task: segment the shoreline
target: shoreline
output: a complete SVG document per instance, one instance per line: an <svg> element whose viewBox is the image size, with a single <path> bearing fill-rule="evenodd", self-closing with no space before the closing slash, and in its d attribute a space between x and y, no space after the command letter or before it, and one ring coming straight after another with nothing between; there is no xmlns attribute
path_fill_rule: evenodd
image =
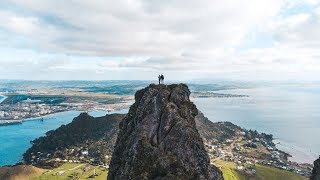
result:
<svg viewBox="0 0 320 180"><path fill-rule="evenodd" d="M24 119L8 119L0 120L1 123L1 121L10 122L22 122L22 123L27 121L40 120L41 118L45 118L55 115L68 112L70 112L73 110L65 110L67 111L63 111L47 114L42 116L36 117L32 117Z"/></svg>
<svg viewBox="0 0 320 180"><path fill-rule="evenodd" d="M110 111L111 110L95 110L87 111L73 110L69 110L63 111L52 113L37 117L28 118L24 119L10 120L0 120L1 123L1 121L10 122L20 122L24 123L22 122L32 121L41 120L43 118L51 118L49 117L65 113L72 112L79 112L79 114L82 113L87 112L90 116L90 112L106 112L106 114L105 115L109 113L113 113L114 112L124 110L128 108L122 108L120 109L114 109ZM12 125L14 125L13 123Z"/></svg>
<svg viewBox="0 0 320 180"><path fill-rule="evenodd" d="M42 120L40 119L45 118L56 115L69 112L72 112L72 110L65 110L67 111L63 111L47 114L42 116L29 118L24 119L20 120L23 122L27 121Z"/></svg>
<svg viewBox="0 0 320 180"><path fill-rule="evenodd" d="M296 112L289 114L283 106L279 106L279 101L284 102L289 99L282 95L283 98L278 98L279 95L274 96L274 90L272 89L266 92L271 95L260 95L261 91L257 91L253 89L252 92L234 91L228 93L248 94L251 98L244 100L242 98L228 99L229 100L215 98L193 98L193 101L197 106L205 115L209 119L213 122L228 121L233 123L245 129L252 129L269 134L273 134L274 138L281 141L280 144L275 143L277 148L291 155L287 160L302 163L312 164L315 159L317 158L320 153L317 144L320 144L316 140L312 141L312 138L317 136L318 132L316 131L318 128L305 123L301 117L305 112L303 109L302 112ZM295 126L292 127L293 130L299 132L303 132L300 137L298 134L291 131L285 131L291 126L289 119L293 119L297 124L306 126L302 128ZM313 124L319 124L312 115L308 116ZM289 110L299 110L300 106L295 104ZM318 105L314 105L310 104L310 108L306 108L306 110L313 109L317 109ZM266 104L259 104L259 102L267 99L272 99Z"/></svg>
<svg viewBox="0 0 320 180"><path fill-rule="evenodd" d="M9 165L14 165L20 162L23 154L31 146L30 141L40 137L45 136L45 132L59 128L61 125L65 125L73 121L73 119L77 117L82 112L88 112L90 116L97 117L101 117L106 115L115 113L119 114L123 114L127 113L128 109L124 108L122 109L115 109L114 111L108 112L107 110L101 111L103 110L85 111L66 111L48 115L45 117L44 121L40 121L39 118L30 118L21 124L16 126L12 125L0 127L0 133L2 137L0 142L4 144L8 142L8 146L0 149L0 157L4 157L0 159L0 166ZM17 138L10 138L13 136ZM18 129L19 133L16 133Z"/></svg>
<svg viewBox="0 0 320 180"><path fill-rule="evenodd" d="M276 148L290 155L288 158L288 161L295 162L301 164L313 164L313 161L317 159L318 155L317 155L313 152L312 154L311 150L308 154L307 149L306 149L293 144L289 143L278 138L272 141L276 144Z"/></svg>

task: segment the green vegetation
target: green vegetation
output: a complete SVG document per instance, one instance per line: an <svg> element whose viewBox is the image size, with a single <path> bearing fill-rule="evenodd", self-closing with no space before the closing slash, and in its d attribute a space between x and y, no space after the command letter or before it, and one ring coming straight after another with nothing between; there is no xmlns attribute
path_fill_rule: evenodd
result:
<svg viewBox="0 0 320 180"><path fill-rule="evenodd" d="M232 162L228 162L220 160L219 160L214 163L217 167L220 167L223 173L223 176L225 180L239 180L246 179L240 172L236 170L236 167L234 163Z"/></svg>
<svg viewBox="0 0 320 180"><path fill-rule="evenodd" d="M29 165L19 165L10 167L6 166L0 167L0 179L3 180L26 180L31 179L34 177L35 177L39 176L45 172L45 170Z"/></svg>
<svg viewBox="0 0 320 180"><path fill-rule="evenodd" d="M256 175L254 176L250 175L250 176L247 175L243 172L236 170L236 165L232 162L228 162L220 160L214 162L214 164L222 169L223 175L223 176L225 180L245 180L249 179L254 180L265 180L269 179L276 180L282 180L286 179L295 180L304 180L309 179L295 173L283 170L278 169L273 167L256 164L255 167L256 171Z"/></svg>
<svg viewBox="0 0 320 180"><path fill-rule="evenodd" d="M37 177L33 177L32 180L53 180L60 179L58 180L69 179L67 180L74 179L90 179L101 180L105 180L107 176L107 171L105 168L94 166L87 164L80 164L66 163L59 167L52 170L49 170L45 172L41 175ZM96 174L96 176L94 176L94 171Z"/></svg>
<svg viewBox="0 0 320 180"><path fill-rule="evenodd" d="M85 162L90 162L94 161L95 164L107 164L110 159L117 136L118 129L120 121L125 117L125 115L115 114L95 118L85 113L82 113L70 123L62 126L55 130L49 131L45 134L48 136L38 138L32 141L32 147L28 149L23 156L25 161L29 164L34 163L36 166L48 169L55 168L61 165L61 160L69 160ZM85 151L87 151L87 155L81 154ZM62 159L56 162L56 158Z"/></svg>
<svg viewBox="0 0 320 180"><path fill-rule="evenodd" d="M283 170L278 169L273 167L260 165L256 165L257 175L256 179L261 180L266 179L281 180L285 179L296 180L300 180L309 179L307 178L295 173Z"/></svg>

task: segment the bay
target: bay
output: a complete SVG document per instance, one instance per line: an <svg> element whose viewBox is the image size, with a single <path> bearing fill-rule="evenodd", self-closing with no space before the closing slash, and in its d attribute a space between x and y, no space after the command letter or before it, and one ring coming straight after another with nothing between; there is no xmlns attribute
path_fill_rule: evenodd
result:
<svg viewBox="0 0 320 180"><path fill-rule="evenodd" d="M40 121L40 118L36 119L30 120L25 121L21 124L5 126L0 126L0 166L7 165L13 165L22 160L22 155L27 149L31 147L30 141L34 140L34 139L39 137L44 136L47 131L53 130L61 126L61 125L69 123L82 112L78 111L68 111L65 112L54 114L44 117L43 121ZM123 114L128 112L128 109L121 110L109 112L103 111L92 111L88 113L95 117L103 116L110 113L119 113Z"/></svg>
<svg viewBox="0 0 320 180"><path fill-rule="evenodd" d="M263 132L273 134L278 148L289 153L293 156L290 160L302 163L312 163L320 154L320 143L319 139L320 135L320 86L314 85L308 86L280 86L262 87L247 89L240 89L217 91L219 93L224 93L250 95L249 97L227 98L197 98L193 99L199 110L203 112L212 122L224 121L228 121L247 129L257 130Z"/></svg>

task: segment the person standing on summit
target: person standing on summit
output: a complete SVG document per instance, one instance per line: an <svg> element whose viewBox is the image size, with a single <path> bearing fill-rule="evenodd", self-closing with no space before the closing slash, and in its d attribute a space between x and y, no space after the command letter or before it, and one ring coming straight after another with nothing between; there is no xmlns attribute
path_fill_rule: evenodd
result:
<svg viewBox="0 0 320 180"><path fill-rule="evenodd" d="M159 86L161 82L161 75L158 76Z"/></svg>
<svg viewBox="0 0 320 180"><path fill-rule="evenodd" d="M164 82L164 76L162 74L158 76L159 85L160 84Z"/></svg>

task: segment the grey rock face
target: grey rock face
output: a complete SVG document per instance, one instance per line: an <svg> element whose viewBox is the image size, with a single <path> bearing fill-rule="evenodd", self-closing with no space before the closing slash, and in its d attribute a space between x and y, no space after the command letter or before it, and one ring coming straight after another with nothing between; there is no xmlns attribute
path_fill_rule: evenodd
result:
<svg viewBox="0 0 320 180"><path fill-rule="evenodd" d="M206 152L201 138L196 128L195 117L198 112L196 107L189 99L190 92L187 86L183 84L175 85L152 85L135 93L135 102L131 107L127 115L120 124L120 129L110 165L110 169L107 178L111 180L116 179L206 179L223 179L221 171L217 168L209 164L209 158Z"/></svg>
<svg viewBox="0 0 320 180"><path fill-rule="evenodd" d="M312 173L312 177L311 175L310 180L320 180L320 157L315 161L314 162L314 167Z"/></svg>

